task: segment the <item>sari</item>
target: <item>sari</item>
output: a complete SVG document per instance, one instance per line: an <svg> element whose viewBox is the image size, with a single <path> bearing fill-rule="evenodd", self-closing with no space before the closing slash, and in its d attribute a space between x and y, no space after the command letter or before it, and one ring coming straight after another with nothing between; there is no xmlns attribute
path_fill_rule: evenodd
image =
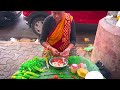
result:
<svg viewBox="0 0 120 90"><path fill-rule="evenodd" d="M71 23L73 18L69 13L65 13L63 18L62 19L57 25L53 31L53 32L49 34L51 35L48 35L47 41L52 47L57 48L58 51L61 52L65 50L68 46L70 43L70 37L71 27Z"/></svg>
<svg viewBox="0 0 120 90"><path fill-rule="evenodd" d="M71 25L73 18L69 13L65 13L62 19L56 26L52 32L48 35L46 42L48 42L51 46L55 48L60 52L64 51L68 46L70 43L70 39ZM47 52L45 53L49 52L50 56L51 55L49 50L47 50L45 47L44 53Z"/></svg>

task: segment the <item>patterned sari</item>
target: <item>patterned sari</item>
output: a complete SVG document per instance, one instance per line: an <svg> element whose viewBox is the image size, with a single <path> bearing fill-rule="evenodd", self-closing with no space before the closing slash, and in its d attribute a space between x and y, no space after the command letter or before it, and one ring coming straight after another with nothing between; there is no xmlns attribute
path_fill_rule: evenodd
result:
<svg viewBox="0 0 120 90"><path fill-rule="evenodd" d="M57 48L58 51L61 52L65 50L68 46L70 43L70 37L71 27L71 23L73 19L73 18L69 13L65 13L63 18L62 19L57 25L53 31L53 32L50 33L47 38L47 41L52 47ZM47 50L45 49L45 51L49 51Z"/></svg>

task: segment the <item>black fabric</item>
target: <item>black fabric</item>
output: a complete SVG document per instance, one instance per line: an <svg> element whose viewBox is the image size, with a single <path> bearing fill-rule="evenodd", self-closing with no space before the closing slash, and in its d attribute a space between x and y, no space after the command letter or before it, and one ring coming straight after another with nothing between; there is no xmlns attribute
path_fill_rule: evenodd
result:
<svg viewBox="0 0 120 90"><path fill-rule="evenodd" d="M99 69L101 73L106 79L110 79L111 75L110 71L104 66L102 62L100 62L100 60L96 62L96 64Z"/></svg>

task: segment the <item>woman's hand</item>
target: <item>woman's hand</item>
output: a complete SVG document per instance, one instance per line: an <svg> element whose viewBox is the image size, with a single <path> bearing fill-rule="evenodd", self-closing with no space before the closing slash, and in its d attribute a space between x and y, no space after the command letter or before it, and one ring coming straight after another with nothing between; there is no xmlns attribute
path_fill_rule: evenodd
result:
<svg viewBox="0 0 120 90"><path fill-rule="evenodd" d="M68 57L70 52L70 50L71 49L67 48L62 52L61 51L60 56L64 57Z"/></svg>
<svg viewBox="0 0 120 90"><path fill-rule="evenodd" d="M50 49L54 57L55 56L59 56L60 54L60 52L56 49L52 47L50 48L52 49Z"/></svg>

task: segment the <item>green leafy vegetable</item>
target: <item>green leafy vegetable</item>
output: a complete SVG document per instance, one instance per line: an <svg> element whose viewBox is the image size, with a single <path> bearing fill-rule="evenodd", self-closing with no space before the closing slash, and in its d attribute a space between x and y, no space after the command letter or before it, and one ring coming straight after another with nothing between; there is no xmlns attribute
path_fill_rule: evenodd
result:
<svg viewBox="0 0 120 90"><path fill-rule="evenodd" d="M92 51L93 47L93 46L90 45L90 46L84 48L85 51Z"/></svg>

